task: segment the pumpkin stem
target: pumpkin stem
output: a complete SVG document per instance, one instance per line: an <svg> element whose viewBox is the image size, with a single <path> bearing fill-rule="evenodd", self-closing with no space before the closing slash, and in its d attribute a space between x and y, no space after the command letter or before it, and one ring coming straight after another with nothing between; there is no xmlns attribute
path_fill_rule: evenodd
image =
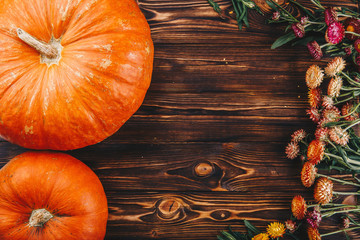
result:
<svg viewBox="0 0 360 240"><path fill-rule="evenodd" d="M44 209L37 209L33 210L29 219L29 225L32 227L41 227L52 218L54 217L49 211L43 208Z"/></svg>
<svg viewBox="0 0 360 240"><path fill-rule="evenodd" d="M49 59L54 59L58 58L58 50L50 44L44 42L39 40L31 35L25 31L19 28L17 28L17 34L20 39L30 46L37 50L41 55L45 56Z"/></svg>

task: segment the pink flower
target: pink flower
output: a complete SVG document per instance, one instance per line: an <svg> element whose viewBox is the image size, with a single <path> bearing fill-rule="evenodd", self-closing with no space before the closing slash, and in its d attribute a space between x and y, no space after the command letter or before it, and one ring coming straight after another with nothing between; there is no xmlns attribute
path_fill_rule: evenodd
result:
<svg viewBox="0 0 360 240"><path fill-rule="evenodd" d="M291 26L292 29L294 33L297 38L303 38L305 35L305 31L304 26L300 23L293 23Z"/></svg>
<svg viewBox="0 0 360 240"><path fill-rule="evenodd" d="M309 22L309 18L310 17L305 16L301 17L300 23L303 25L305 25Z"/></svg>
<svg viewBox="0 0 360 240"><path fill-rule="evenodd" d="M273 12L272 16L272 20L276 21L279 20L280 16L280 12L278 11L274 11L276 12Z"/></svg>
<svg viewBox="0 0 360 240"><path fill-rule="evenodd" d="M330 7L324 10L324 15L325 21L327 25L328 26L334 22L338 22L338 17L336 12L334 8L332 7Z"/></svg>
<svg viewBox="0 0 360 240"><path fill-rule="evenodd" d="M321 114L319 110L320 109L314 108L310 108L306 110L307 115L308 114L310 119L315 123L319 123L319 122L321 118Z"/></svg>
<svg viewBox="0 0 360 240"><path fill-rule="evenodd" d="M306 220L309 225L314 228L318 228L322 219L321 214L318 210L314 209L312 211L308 211L306 214Z"/></svg>
<svg viewBox="0 0 360 240"><path fill-rule="evenodd" d="M326 33L325 37L326 41L333 44L337 44L341 42L343 39L345 35L345 30L342 24L338 22L334 22L329 25L327 31L326 29Z"/></svg>
<svg viewBox="0 0 360 240"><path fill-rule="evenodd" d="M319 45L316 41L310 41L312 42L308 42L307 45L308 50L313 59L318 60L320 60L323 56L322 50L321 49Z"/></svg>

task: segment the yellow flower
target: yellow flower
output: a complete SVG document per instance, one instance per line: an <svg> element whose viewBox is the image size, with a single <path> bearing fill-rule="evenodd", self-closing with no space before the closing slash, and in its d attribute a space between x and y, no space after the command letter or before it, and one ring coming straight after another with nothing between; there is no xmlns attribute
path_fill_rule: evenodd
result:
<svg viewBox="0 0 360 240"><path fill-rule="evenodd" d="M273 222L268 225L267 232L268 233L270 237L275 238L282 237L286 230L285 225L281 223L277 222Z"/></svg>
<svg viewBox="0 0 360 240"><path fill-rule="evenodd" d="M253 240L269 240L269 237L267 233L261 233L259 234L258 234L251 239Z"/></svg>
<svg viewBox="0 0 360 240"><path fill-rule="evenodd" d="M324 75L323 71L320 67L316 65L313 65L309 67L306 73L306 78L305 78L307 86L311 89L313 89L317 87L322 83Z"/></svg>

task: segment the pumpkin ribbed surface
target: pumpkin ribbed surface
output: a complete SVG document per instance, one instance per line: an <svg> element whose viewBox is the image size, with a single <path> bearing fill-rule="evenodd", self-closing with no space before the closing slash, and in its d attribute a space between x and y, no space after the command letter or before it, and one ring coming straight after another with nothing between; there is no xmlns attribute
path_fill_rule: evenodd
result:
<svg viewBox="0 0 360 240"><path fill-rule="evenodd" d="M100 181L96 175L82 162L66 154L45 152L27 152L14 158L0 170L0 239L5 240L95 240L104 239L108 214L106 197ZM52 215L50 219L45 217L46 221L43 225L33 226L33 218L37 211L45 211Z"/></svg>
<svg viewBox="0 0 360 240"><path fill-rule="evenodd" d="M99 142L116 132L134 113L142 103L151 79L153 56L153 46L148 25L136 2L131 0L2 0L0 7L0 135L7 140L27 148L65 150L80 148ZM19 28L40 41L46 43L59 43L58 50L61 55L57 61L46 62L38 51L20 39L18 33Z"/></svg>

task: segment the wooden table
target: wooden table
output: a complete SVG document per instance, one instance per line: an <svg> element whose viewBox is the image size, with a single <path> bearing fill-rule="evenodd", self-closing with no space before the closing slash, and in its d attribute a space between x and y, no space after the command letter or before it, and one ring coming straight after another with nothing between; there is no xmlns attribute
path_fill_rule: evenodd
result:
<svg viewBox="0 0 360 240"><path fill-rule="evenodd" d="M307 107L307 90L304 79L305 70L313 63L304 47L295 47L286 46L276 50L270 50L271 43L284 32L282 28L264 23L266 18L252 10L249 14L250 28L239 31L234 20L220 18L205 0L140 0L139 4L150 25L155 48L154 68L152 82L142 107L115 135L96 145L68 153L83 161L94 170L102 182L108 198L109 212L107 239L215 239L219 232L231 224L235 230L244 231L242 219L248 219L262 230L273 220L285 221L290 215L289 205L294 195L301 194L308 200L312 199L312 193L301 185L299 178L301 164L299 160L291 161L285 158L284 150L292 132L300 128L312 129L313 125L304 112ZM6 142L2 142L2 164L25 150ZM231 0L217 0L222 9L231 9ZM321 230L334 228L332 221L332 226L322 225ZM352 5L351 0L337 1ZM335 1L321 1L326 5ZM309 1L300 1L309 5Z"/></svg>

